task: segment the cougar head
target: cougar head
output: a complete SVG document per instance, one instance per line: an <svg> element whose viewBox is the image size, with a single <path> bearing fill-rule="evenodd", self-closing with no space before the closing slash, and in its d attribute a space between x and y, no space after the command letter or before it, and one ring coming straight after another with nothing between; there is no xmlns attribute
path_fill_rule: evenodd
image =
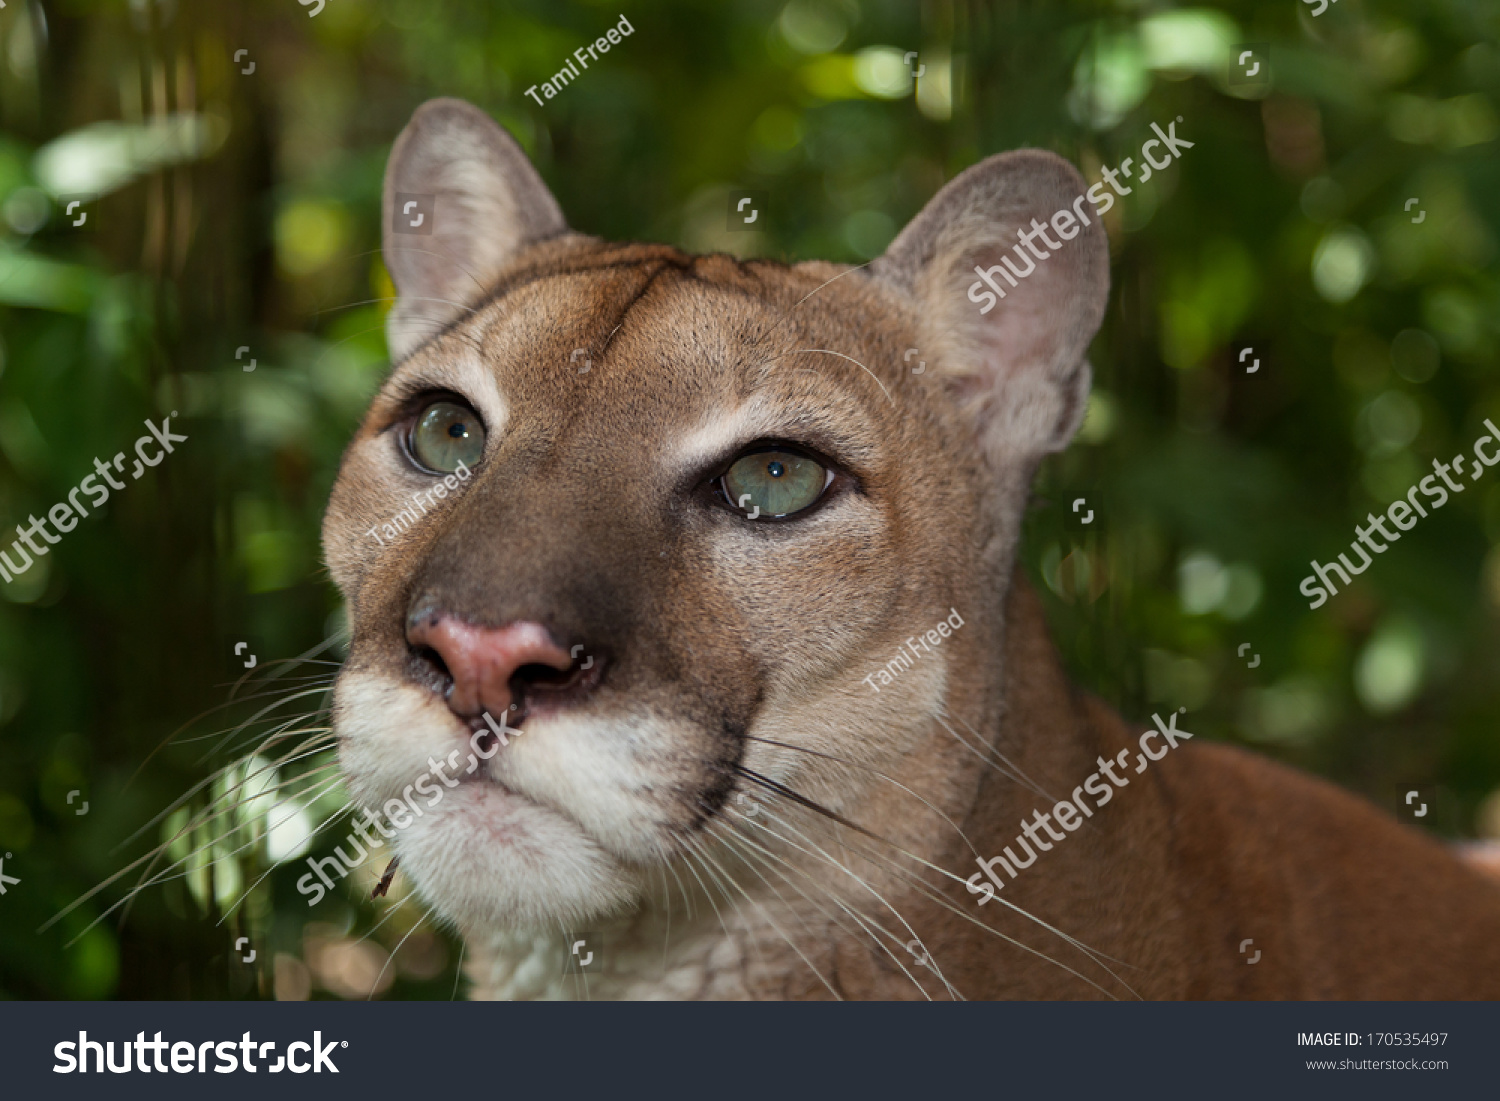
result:
<svg viewBox="0 0 1500 1101"><path fill-rule="evenodd" d="M399 296L386 325L394 366L346 452L323 525L325 556L350 612L351 643L334 702L341 761L357 801L397 822L393 845L421 898L461 929L575 927L642 904L660 871L754 814L802 800L929 853L938 827L881 779L893 778L945 814L962 815L975 789L971 756L935 724L947 714L987 723L999 708L1004 602L1030 479L1041 457L1066 445L1084 413L1090 375L1083 355L1100 321L1108 286L1107 242L1097 217L1086 217L984 313L970 288L1001 256L1085 192L1077 171L1053 154L1028 149L989 158L950 181L874 263L863 267L688 255L665 245L610 243L569 230L554 198L511 138L473 105L437 99L421 107L394 145L384 182L384 256ZM404 232L421 209L431 232Z"/></svg>

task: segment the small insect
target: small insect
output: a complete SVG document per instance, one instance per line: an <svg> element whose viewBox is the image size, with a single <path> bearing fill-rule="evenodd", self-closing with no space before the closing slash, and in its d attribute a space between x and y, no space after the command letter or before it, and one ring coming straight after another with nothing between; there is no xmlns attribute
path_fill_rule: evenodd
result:
<svg viewBox="0 0 1500 1101"><path fill-rule="evenodd" d="M397 870L399 858L393 857L383 873L379 881L372 890L371 899L385 897Z"/></svg>

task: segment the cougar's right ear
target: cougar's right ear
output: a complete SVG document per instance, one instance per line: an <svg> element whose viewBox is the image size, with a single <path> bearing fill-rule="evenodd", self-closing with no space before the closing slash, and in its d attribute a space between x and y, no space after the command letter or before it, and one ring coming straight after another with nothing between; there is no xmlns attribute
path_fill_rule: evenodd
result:
<svg viewBox="0 0 1500 1101"><path fill-rule="evenodd" d="M399 296L385 323L392 360L402 359L465 312L486 293L509 260L526 246L568 231L560 207L513 138L480 109L462 100L438 97L420 106L393 145L384 180L383 209L383 256Z"/></svg>

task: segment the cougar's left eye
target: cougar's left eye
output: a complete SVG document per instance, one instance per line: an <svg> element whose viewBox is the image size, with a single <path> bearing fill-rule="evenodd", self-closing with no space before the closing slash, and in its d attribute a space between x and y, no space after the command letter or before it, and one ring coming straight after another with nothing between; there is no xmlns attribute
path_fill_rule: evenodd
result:
<svg viewBox="0 0 1500 1101"><path fill-rule="evenodd" d="M456 472L461 464L466 468L472 468L483 455L486 435L480 418L472 409L450 400L439 400L428 405L420 412L412 426L408 440L410 452L421 464L431 470L446 474Z"/></svg>
<svg viewBox="0 0 1500 1101"><path fill-rule="evenodd" d="M832 479L831 472L815 461L796 452L768 449L747 454L736 460L722 476L722 488L730 504L746 513L757 513L761 517L779 518L799 512L816 502Z"/></svg>

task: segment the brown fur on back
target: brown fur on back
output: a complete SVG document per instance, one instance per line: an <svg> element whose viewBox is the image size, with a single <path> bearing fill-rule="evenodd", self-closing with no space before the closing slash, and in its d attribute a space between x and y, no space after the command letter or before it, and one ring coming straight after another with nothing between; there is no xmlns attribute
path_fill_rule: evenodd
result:
<svg viewBox="0 0 1500 1101"><path fill-rule="evenodd" d="M1158 998L1432 999L1500 997L1500 887L1456 857L1448 847L1333 786L1237 749L1194 739L1150 766L1092 819L1109 827L1093 835L1083 828L1048 855L1044 873L1016 880L1014 901L1128 967L1112 967L1121 983L1076 951L1071 964L1115 996ZM1060 747L1028 762L1062 787L1095 770L1094 760L1135 744L1137 732L1096 699L1081 695L1067 683L1051 645L1034 591L1018 576L1010 600L1008 725L1024 731L1047 730ZM1012 960L995 967L993 946L984 935L962 932L962 970L988 980L965 991L969 997L1097 997L1103 994L1039 961ZM985 780L971 824L986 858L1014 839L1020 815L999 813L1012 786L996 772ZM1043 942L1013 913L1000 925L1008 934ZM1046 804L1032 796L1025 809Z"/></svg>

